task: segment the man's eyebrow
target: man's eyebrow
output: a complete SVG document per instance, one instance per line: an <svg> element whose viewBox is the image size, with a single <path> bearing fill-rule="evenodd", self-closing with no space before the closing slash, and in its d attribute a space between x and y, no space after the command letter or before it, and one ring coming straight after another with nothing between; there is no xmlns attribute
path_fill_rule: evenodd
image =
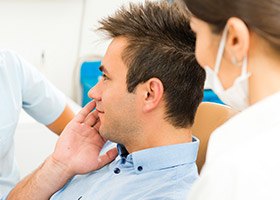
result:
<svg viewBox="0 0 280 200"><path fill-rule="evenodd" d="M100 71L106 74L108 74L108 72L106 68L105 69L104 65L101 65L99 68Z"/></svg>

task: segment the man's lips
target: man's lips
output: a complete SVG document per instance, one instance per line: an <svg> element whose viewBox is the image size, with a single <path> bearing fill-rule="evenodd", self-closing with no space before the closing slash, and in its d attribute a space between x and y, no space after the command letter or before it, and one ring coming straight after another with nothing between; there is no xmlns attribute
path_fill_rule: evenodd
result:
<svg viewBox="0 0 280 200"><path fill-rule="evenodd" d="M102 111L97 108L96 107L97 112L103 114L105 112L103 111Z"/></svg>

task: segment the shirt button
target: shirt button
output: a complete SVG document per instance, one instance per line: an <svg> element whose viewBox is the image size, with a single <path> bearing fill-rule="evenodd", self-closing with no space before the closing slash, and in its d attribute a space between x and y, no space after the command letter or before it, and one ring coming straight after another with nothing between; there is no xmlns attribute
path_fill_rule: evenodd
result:
<svg viewBox="0 0 280 200"><path fill-rule="evenodd" d="M138 166L137 170L138 168L138 171L142 171L143 169L143 167L142 166Z"/></svg>
<svg viewBox="0 0 280 200"><path fill-rule="evenodd" d="M119 168L115 168L114 171L115 174L119 174L120 173L120 169Z"/></svg>

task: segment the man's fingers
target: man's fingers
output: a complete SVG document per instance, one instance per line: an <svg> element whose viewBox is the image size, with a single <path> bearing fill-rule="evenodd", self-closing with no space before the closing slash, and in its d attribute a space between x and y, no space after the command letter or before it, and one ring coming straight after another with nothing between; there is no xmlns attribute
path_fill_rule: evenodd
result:
<svg viewBox="0 0 280 200"><path fill-rule="evenodd" d="M99 130L101 123L99 119L93 127L95 128L95 130L99 132Z"/></svg>
<svg viewBox="0 0 280 200"><path fill-rule="evenodd" d="M96 124L99 120L97 111L95 111L97 110L93 111L89 114L88 115L85 119L84 122L86 124L93 127L93 126L97 125Z"/></svg>
<svg viewBox="0 0 280 200"><path fill-rule="evenodd" d="M80 112L79 112L75 118L78 122L83 123L86 118L91 111L96 107L96 103L93 99L93 101L89 102L86 106L82 108Z"/></svg>
<svg viewBox="0 0 280 200"><path fill-rule="evenodd" d="M117 157L118 153L117 149L116 147L112 149L106 152L107 153L103 155L98 158L98 168L101 168L111 162Z"/></svg>

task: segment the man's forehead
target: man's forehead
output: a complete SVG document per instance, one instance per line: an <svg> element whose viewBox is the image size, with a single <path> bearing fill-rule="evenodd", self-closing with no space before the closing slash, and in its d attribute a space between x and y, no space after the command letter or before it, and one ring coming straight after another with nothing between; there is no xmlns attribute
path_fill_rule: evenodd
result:
<svg viewBox="0 0 280 200"><path fill-rule="evenodd" d="M121 36L117 37L113 38L113 39L109 45L107 51L110 50L117 50L117 52L121 52L123 50L127 47L128 42L127 38L123 37L124 36Z"/></svg>
<svg viewBox="0 0 280 200"><path fill-rule="evenodd" d="M108 70L109 70L110 66L117 64L124 64L123 61L122 57L124 49L127 47L127 40L123 37L115 37L111 42L108 47L104 57L102 61L102 69L104 68Z"/></svg>

